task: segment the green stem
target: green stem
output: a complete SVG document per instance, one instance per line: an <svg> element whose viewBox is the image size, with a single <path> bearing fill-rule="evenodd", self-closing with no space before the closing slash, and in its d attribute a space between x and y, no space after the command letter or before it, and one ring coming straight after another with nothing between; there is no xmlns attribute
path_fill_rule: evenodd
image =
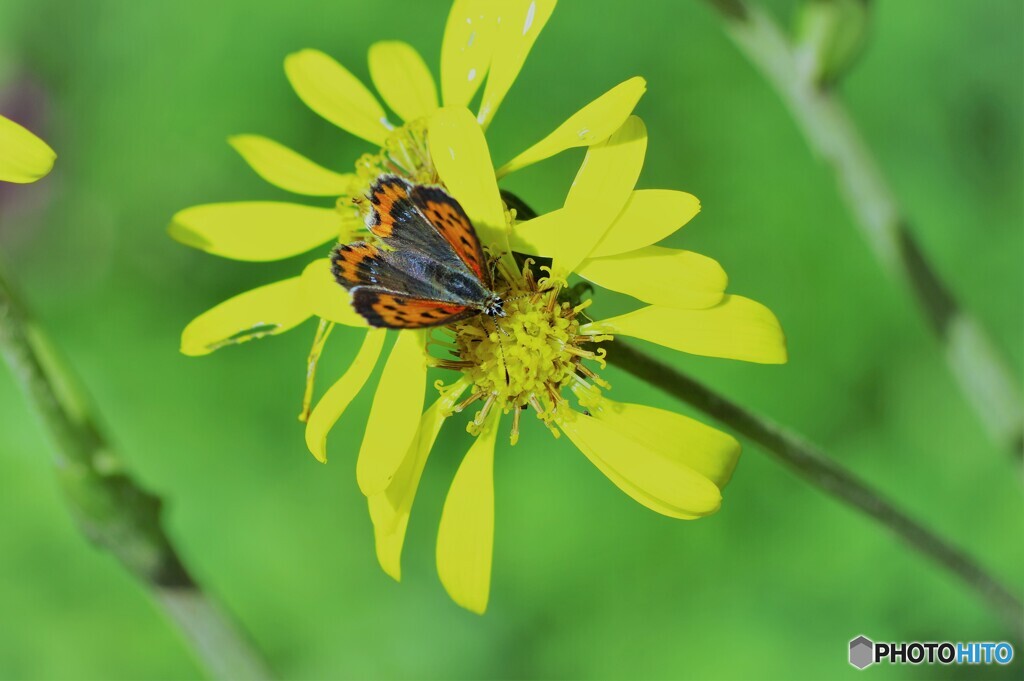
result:
<svg viewBox="0 0 1024 681"><path fill-rule="evenodd" d="M150 591L182 633L191 650L212 677L222 679L271 679L268 667L235 623L212 602L190 575L161 525L162 500L135 481L100 431L87 398L39 328L32 324L0 269L0 349L15 378L52 440L56 473L65 497L83 533L93 544L112 553Z"/></svg>
<svg viewBox="0 0 1024 681"><path fill-rule="evenodd" d="M833 169L839 189L879 261L887 270L897 273L909 287L944 350L945 359L956 380L993 438L1024 462L1024 406L1016 377L987 334L969 311L959 304L911 231L908 218L895 199L867 145L832 90L817 86L807 68L803 68L789 39L765 12L740 0L708 0L722 18L728 34L751 62L758 68L788 106L811 148Z"/></svg>
<svg viewBox="0 0 1024 681"><path fill-rule="evenodd" d="M968 555L902 511L859 478L799 436L774 423L747 410L673 368L617 340L607 346L609 362L689 404L760 445L778 461L827 494L874 519L927 559L952 574L973 590L1008 623L1018 640L1024 639L1024 605L1007 587L987 572Z"/></svg>

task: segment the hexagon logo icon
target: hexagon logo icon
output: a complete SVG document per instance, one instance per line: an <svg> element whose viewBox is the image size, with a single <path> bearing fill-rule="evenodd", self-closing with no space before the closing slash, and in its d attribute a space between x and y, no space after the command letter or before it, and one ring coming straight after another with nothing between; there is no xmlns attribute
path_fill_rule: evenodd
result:
<svg viewBox="0 0 1024 681"><path fill-rule="evenodd" d="M865 636L861 635L849 642L849 663L858 669L862 670L873 663L873 642Z"/></svg>

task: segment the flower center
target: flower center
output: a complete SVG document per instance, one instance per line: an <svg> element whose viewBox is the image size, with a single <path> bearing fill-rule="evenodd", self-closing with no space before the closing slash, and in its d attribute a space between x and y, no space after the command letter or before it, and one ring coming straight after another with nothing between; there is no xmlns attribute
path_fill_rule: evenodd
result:
<svg viewBox="0 0 1024 681"><path fill-rule="evenodd" d="M427 119L418 119L406 123L390 132L379 152L363 154L355 163L355 172L347 189L337 200L336 207L355 232L363 232L362 222L367 208L364 200L371 187L381 175L398 175L416 184L437 184L439 179L427 145ZM343 239L353 235L347 234Z"/></svg>
<svg viewBox="0 0 1024 681"><path fill-rule="evenodd" d="M456 359L435 359L434 365L462 371L472 382L472 393L454 411L460 411L480 399L484 403L467 429L476 435L492 407L513 414L512 443L517 442L520 413L531 407L557 438L559 432L553 423L556 411L565 401L562 390L574 387L585 388L581 393L598 400L601 388L611 387L582 362L590 360L604 367L605 350L584 347L610 338L579 335L581 313L590 303L589 299L578 306L559 298L561 284L546 278L535 281L528 260L519 277L503 275L508 289L502 289L505 317L476 316L445 329L452 334L451 342L446 344L433 337L431 343L445 347Z"/></svg>
<svg viewBox="0 0 1024 681"><path fill-rule="evenodd" d="M382 174L392 174L399 175L414 183L423 184L435 184L439 180L432 161L427 143L427 121L423 119L416 119L396 128L389 134L382 149L376 154L366 153L358 159L355 166L357 176L364 185L369 186Z"/></svg>

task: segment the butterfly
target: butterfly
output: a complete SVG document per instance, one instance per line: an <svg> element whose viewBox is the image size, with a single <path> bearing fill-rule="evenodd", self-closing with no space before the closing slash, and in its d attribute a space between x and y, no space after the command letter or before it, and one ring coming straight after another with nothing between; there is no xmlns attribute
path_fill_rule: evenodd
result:
<svg viewBox="0 0 1024 681"><path fill-rule="evenodd" d="M492 317L505 317L503 298L496 293L483 249L471 221L457 201L440 187L415 184L395 175L382 175L375 181L368 194L370 210L366 218L366 226L387 248L363 242L336 245L331 254L332 271L336 281L350 291L352 307L374 327L409 329L447 325L482 313Z"/></svg>

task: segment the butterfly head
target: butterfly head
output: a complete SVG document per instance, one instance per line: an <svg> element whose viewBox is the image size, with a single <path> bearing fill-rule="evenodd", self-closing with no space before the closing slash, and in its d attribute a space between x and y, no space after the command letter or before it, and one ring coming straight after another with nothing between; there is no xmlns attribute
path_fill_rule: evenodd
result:
<svg viewBox="0 0 1024 681"><path fill-rule="evenodd" d="M497 294L493 294L486 302L482 309L483 313L491 317L505 317L506 313L504 309L505 300Z"/></svg>

